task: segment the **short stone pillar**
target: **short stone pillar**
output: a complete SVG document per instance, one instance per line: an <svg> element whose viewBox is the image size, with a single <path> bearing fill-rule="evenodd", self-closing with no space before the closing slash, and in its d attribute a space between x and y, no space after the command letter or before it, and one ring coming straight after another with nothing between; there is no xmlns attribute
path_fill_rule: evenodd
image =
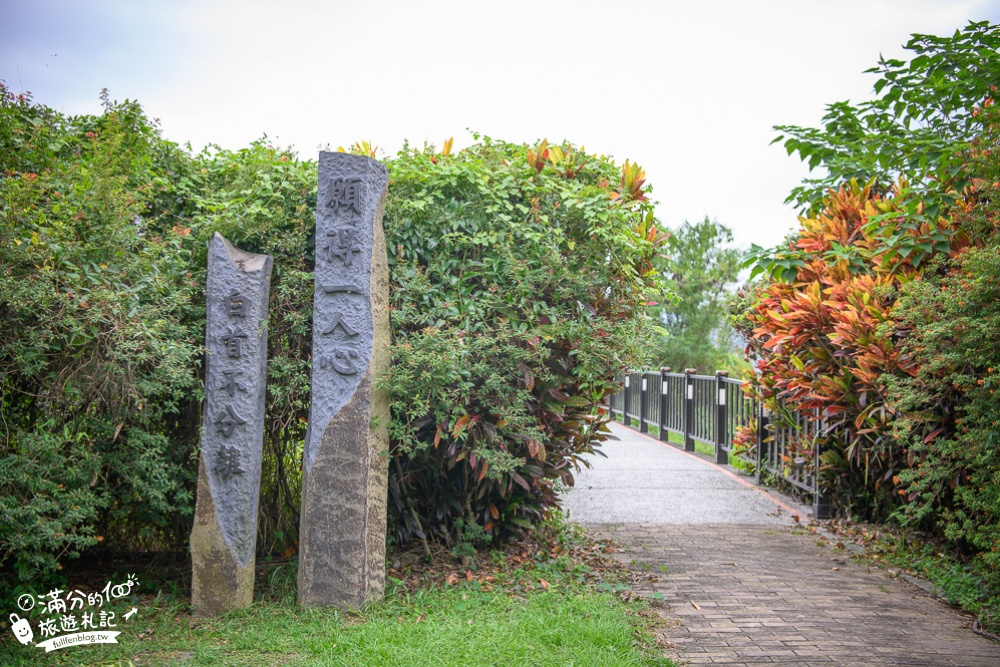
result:
<svg viewBox="0 0 1000 667"><path fill-rule="evenodd" d="M190 540L193 567L192 602L196 615L213 616L251 604L253 597L258 506L261 466L266 374L268 301L272 256L242 252L217 233L210 242L208 255L205 400L195 518Z"/></svg>
<svg viewBox="0 0 1000 667"><path fill-rule="evenodd" d="M384 595L389 412L387 395L375 389L375 380L389 368L388 281L387 256L382 221L388 180L385 166L365 156L324 152L320 153L316 222L316 254L310 412L303 459L298 600L302 605L356 607Z"/></svg>

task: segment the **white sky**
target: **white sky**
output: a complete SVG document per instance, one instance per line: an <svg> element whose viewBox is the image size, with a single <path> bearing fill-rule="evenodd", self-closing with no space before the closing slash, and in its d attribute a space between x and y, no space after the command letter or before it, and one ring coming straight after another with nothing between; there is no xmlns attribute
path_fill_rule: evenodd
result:
<svg viewBox="0 0 1000 667"><path fill-rule="evenodd" d="M365 138L393 155L405 139L416 145L455 137L458 148L473 142L467 129L510 141L569 140L592 151L639 162L646 169L661 220L670 227L708 215L733 229L738 245L775 245L796 222L794 212L781 202L807 171L779 145L769 146L775 124L818 125L828 102L869 99L874 76L863 74L880 56L899 56L910 33L948 34L974 20L1000 21L1000 0L846 0L670 1L508 0L491 2L431 0L312 1L214 0L146 1L0 0L0 76L13 91L31 90L37 101L69 114L100 113L99 91L107 86L113 99L138 99L170 140L238 148L266 133L274 145L294 146L301 156L314 158L320 145L346 145Z"/></svg>

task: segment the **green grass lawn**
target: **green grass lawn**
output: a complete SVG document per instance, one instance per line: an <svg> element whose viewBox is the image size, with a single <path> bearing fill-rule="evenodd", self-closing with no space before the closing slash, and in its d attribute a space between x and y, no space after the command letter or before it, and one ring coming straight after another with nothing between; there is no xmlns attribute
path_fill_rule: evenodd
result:
<svg viewBox="0 0 1000 667"><path fill-rule="evenodd" d="M479 556L479 567L465 569L447 555L443 567L438 561L388 579L386 599L356 612L298 608L294 603L293 572L286 570L283 577L271 577L270 601L260 601L246 609L213 620L192 619L186 604L167 602L163 597L142 599L137 616L122 627L118 645L71 646L46 654L37 648L17 646L7 632L0 649L0 665L240 665L447 666L492 665L669 666L652 634L660 617L650 609L650 601L637 598L614 570L596 570L597 547L566 546L564 536L537 547ZM606 590L627 591L623 597Z"/></svg>

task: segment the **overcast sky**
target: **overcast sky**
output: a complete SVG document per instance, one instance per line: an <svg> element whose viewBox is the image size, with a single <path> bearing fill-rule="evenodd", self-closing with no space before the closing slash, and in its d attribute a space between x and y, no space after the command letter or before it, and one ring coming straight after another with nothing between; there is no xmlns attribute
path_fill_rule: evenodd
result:
<svg viewBox="0 0 1000 667"><path fill-rule="evenodd" d="M653 188L660 218L670 227L709 216L733 229L738 244L775 245L797 221L783 200L807 170L772 141L774 124L818 125L828 102L869 99L874 77L862 71L876 64L879 55L899 56L910 33L948 34L974 20L1000 21L1000 0L760 0L592 2L588 0L421 1L197 0L152 1L0 0L0 76L13 91L31 90L35 100L69 114L100 113L99 90L108 88L113 99L138 99L150 116L160 119L165 137L198 149L210 142L236 149L266 134L274 145L293 146L302 157L314 158L321 145L339 146L366 139L393 155L403 142L437 144L453 135L459 148L473 142L469 130L512 141L569 140L591 151L641 163Z"/></svg>

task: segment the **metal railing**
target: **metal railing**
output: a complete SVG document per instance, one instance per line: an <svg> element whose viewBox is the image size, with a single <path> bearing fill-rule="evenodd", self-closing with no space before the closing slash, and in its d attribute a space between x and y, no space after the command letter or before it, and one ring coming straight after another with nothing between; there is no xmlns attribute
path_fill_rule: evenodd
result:
<svg viewBox="0 0 1000 667"><path fill-rule="evenodd" d="M755 444L739 456L754 469L758 484L763 471L768 471L812 496L814 518L829 518L831 511L829 500L820 487L818 476L820 453L818 438L826 433L826 420L817 412L784 411L783 419L772 422L770 413L760 402L745 395L740 380L729 378L725 371L717 371L714 376L696 375L693 368L681 373L672 373L666 368L659 371L631 371L615 376L621 390L610 396L608 402L612 418L618 413L627 427L634 421L640 432L648 433L651 426L657 430L659 440L670 443L670 433L678 435L685 451L694 452L696 441L713 447L714 462L726 465L734 455L733 439L741 428L753 426ZM812 439L812 449L807 458L792 443Z"/></svg>

